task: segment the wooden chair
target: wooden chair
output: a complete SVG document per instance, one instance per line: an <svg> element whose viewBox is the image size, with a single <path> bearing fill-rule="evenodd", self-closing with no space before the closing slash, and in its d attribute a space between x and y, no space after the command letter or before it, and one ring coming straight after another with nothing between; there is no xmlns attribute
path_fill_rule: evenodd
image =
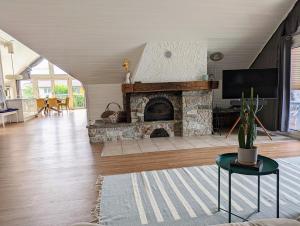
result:
<svg viewBox="0 0 300 226"><path fill-rule="evenodd" d="M49 98L47 103L48 105L48 109L51 110L55 111L59 113L60 113L59 106L57 99L58 98Z"/></svg>
<svg viewBox="0 0 300 226"><path fill-rule="evenodd" d="M68 112L70 109L69 102L70 104L70 99L71 98L67 97L66 98L63 102L59 103L59 109L62 110L62 107L66 107L65 108Z"/></svg>
<svg viewBox="0 0 300 226"><path fill-rule="evenodd" d="M38 114L42 112L44 109L44 113L45 113L46 107L46 103L44 98L40 98L36 99L37 108L38 110Z"/></svg>

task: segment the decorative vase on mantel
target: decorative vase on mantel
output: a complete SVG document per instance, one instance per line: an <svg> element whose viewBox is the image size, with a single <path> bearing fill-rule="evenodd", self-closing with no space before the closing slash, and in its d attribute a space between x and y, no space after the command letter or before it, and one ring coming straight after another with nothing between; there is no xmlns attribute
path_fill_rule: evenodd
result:
<svg viewBox="0 0 300 226"><path fill-rule="evenodd" d="M239 128L238 135L239 146L238 153L238 161L240 164L249 165L254 165L257 163L258 151L257 147L253 145L256 138L257 133L257 129L255 121L255 115L257 112L257 105L258 107L257 103L255 108L254 102L253 93L253 88L251 88L251 97L248 104L247 105L244 96L244 92L242 95L242 103L240 115L240 119L241 123Z"/></svg>
<svg viewBox="0 0 300 226"><path fill-rule="evenodd" d="M132 83L131 78L131 74L132 73L128 72L126 74L125 80L125 84L131 84Z"/></svg>
<svg viewBox="0 0 300 226"><path fill-rule="evenodd" d="M131 73L129 69L129 61L128 59L124 59L122 66L126 74L125 75L125 84L132 84L132 77Z"/></svg>

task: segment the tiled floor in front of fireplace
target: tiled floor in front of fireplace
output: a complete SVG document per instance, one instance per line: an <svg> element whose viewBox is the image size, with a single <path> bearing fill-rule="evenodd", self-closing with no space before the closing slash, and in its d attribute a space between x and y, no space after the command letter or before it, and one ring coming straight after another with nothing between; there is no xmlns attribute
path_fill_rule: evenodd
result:
<svg viewBox="0 0 300 226"><path fill-rule="evenodd" d="M175 137L169 138L169 137L145 139L139 140L129 140L123 141L105 142L101 157L102 156L108 156L123 155L150 152L173 150L185 149L200 148L221 146L236 145L238 144L237 135L233 134L226 139L224 135L212 135L192 137ZM291 140L291 138L279 135L275 135L277 136L272 136L273 141L270 141L267 136L258 136L256 142L257 144L262 143L279 142Z"/></svg>

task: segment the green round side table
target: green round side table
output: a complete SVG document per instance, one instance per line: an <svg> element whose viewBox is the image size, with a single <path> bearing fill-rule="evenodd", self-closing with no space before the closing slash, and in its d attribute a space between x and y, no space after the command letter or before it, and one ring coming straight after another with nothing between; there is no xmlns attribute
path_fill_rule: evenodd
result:
<svg viewBox="0 0 300 226"><path fill-rule="evenodd" d="M231 176L233 173L245 175L252 175L258 177L258 184L257 189L258 187L257 195L258 193L257 204L257 212L260 212L260 176L274 174L276 174L277 179L276 190L277 195L276 196L276 215L279 219L279 167L278 163L274 160L270 158L264 156L258 155L258 159L264 162L263 163L262 170L258 171L254 169L235 166L233 167L230 166L231 161L237 158L237 153L227 153L218 156L216 160L216 164L218 165L218 211L222 210L229 213L228 218L229 223L231 223L231 216L233 215L243 220L249 220L239 216L236 214L232 213L231 208ZM220 206L220 170L221 168L229 172L229 191L228 200L229 204L228 206L228 210L222 209Z"/></svg>

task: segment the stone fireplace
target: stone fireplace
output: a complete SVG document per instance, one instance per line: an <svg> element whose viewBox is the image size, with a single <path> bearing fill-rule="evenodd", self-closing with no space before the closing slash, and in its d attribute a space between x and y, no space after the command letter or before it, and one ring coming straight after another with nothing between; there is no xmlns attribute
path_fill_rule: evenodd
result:
<svg viewBox="0 0 300 226"><path fill-rule="evenodd" d="M212 89L217 87L219 83L212 81L207 82L201 81L193 82L156 83L145 83L125 84L122 86L123 96L123 101L124 109L127 114L127 122L112 124L110 123L96 122L95 125L89 126L89 134L91 142L103 142L113 140L139 139L161 137L186 136L194 136L211 134L212 130Z"/></svg>

